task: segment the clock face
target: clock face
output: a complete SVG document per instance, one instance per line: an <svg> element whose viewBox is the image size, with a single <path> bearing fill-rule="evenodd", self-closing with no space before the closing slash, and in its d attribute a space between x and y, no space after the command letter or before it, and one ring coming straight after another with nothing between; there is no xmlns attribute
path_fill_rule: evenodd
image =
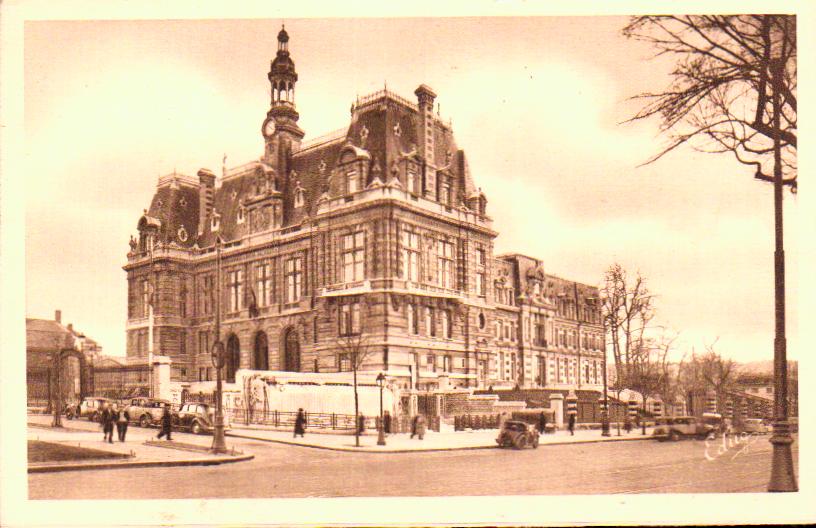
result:
<svg viewBox="0 0 816 528"><path fill-rule="evenodd" d="M264 122L262 130L263 135L268 137L269 136L273 135L275 131L275 122L270 119L268 119Z"/></svg>

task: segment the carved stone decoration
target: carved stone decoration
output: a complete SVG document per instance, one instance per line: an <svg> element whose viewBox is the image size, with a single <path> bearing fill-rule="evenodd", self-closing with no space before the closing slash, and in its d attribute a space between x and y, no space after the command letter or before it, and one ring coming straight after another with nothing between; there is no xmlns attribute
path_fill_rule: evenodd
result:
<svg viewBox="0 0 816 528"><path fill-rule="evenodd" d="M129 244L131 252L135 252L137 248L138 244L138 242L135 237L132 234L130 237Z"/></svg>
<svg viewBox="0 0 816 528"><path fill-rule="evenodd" d="M399 122L398 122L394 125L393 130L393 132L395 136L400 137L401 135L401 127Z"/></svg>
<svg viewBox="0 0 816 528"><path fill-rule="evenodd" d="M399 312L400 307L402 303L402 300L400 295L391 292L390 296L391 300L392 308L395 312Z"/></svg>
<svg viewBox="0 0 816 528"><path fill-rule="evenodd" d="M369 135L369 130L364 124L361 130L360 129L360 134L361 146L365 147L366 140Z"/></svg>
<svg viewBox="0 0 816 528"><path fill-rule="evenodd" d="M182 242L186 242L188 239L188 234L186 230L182 225L177 231L177 235L178 239Z"/></svg>
<svg viewBox="0 0 816 528"><path fill-rule="evenodd" d="M321 160L318 166L318 169L321 174L325 172L327 168L327 165L324 159L321 159Z"/></svg>

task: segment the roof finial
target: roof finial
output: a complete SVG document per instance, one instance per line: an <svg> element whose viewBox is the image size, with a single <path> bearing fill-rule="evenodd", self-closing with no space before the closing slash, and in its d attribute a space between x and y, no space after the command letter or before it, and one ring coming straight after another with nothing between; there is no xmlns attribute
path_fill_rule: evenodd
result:
<svg viewBox="0 0 816 528"><path fill-rule="evenodd" d="M222 163L222 178L225 178L226 176L226 171L227 173L226 166L227 154L225 153L223 154Z"/></svg>

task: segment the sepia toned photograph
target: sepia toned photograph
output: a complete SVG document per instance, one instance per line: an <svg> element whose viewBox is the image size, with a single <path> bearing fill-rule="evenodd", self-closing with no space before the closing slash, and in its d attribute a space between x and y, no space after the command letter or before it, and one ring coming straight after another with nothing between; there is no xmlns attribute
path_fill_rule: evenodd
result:
<svg viewBox="0 0 816 528"><path fill-rule="evenodd" d="M374 523L432 523L432 517L411 518L430 499L543 500L528 513L544 525L559 501L636 496L641 505L701 496L703 503L801 498L800 441L799 362L809 347L803 289L809 284L810 233L797 183L798 13L784 10L776 14L607 15L287 16L34 17L21 22L22 180L5 188L4 211L12 200L20 205L21 275L20 367L2 374L19 380L17 423L21 474L15 482L27 507L83 508L180 504L192 515L219 510L200 524L236 523L271 500L308 499L342 508L361 498L401 510L398 518L381 509ZM511 505L473 521L448 508L443 524L519 524ZM295 503L303 522L365 524L367 517L310 517L309 501ZM679 501L638 523L687 523ZM571 508L574 518L559 514L552 523L609 523L616 519ZM788 522L813 520L813 510L784 512ZM257 523L298 524L290 518L269 514ZM163 524L186 524L180 510L161 518ZM246 507L218 508L219 501L250 499ZM126 517L88 520L87 524L127 524Z"/></svg>

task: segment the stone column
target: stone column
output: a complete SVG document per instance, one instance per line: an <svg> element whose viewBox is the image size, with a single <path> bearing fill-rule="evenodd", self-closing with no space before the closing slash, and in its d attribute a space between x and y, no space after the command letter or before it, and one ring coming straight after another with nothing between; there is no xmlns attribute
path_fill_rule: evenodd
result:
<svg viewBox="0 0 816 528"><path fill-rule="evenodd" d="M554 412L555 425L557 429L563 429L564 425L564 398L563 394L559 393L555 393L550 395L550 407Z"/></svg>

